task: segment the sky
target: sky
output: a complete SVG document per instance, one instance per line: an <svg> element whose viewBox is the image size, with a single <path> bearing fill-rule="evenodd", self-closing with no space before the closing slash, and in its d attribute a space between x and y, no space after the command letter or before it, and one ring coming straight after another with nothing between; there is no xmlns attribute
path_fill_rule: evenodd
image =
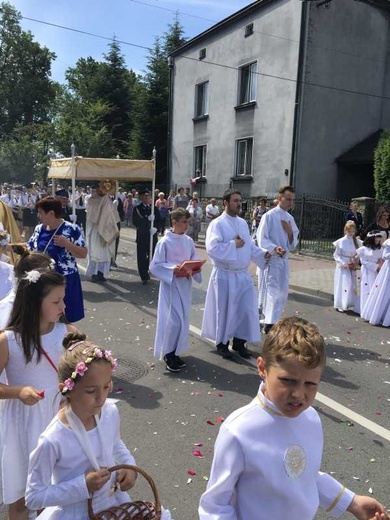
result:
<svg viewBox="0 0 390 520"><path fill-rule="evenodd" d="M161 36L168 29L168 25L174 21L176 11L183 27L185 37L192 38L228 16L249 4L253 0L74 0L8 0L24 17L84 31L108 38L115 37L132 45L121 44L121 51L125 58L127 67L141 74L145 73L147 62L147 50L135 46L152 47L156 36ZM79 58L91 56L97 60L103 60L103 54L108 52L109 41L101 38L89 36L22 18L21 23L22 28L31 32L35 40L55 53L57 57L52 66L52 79L64 84L66 69L74 66Z"/></svg>

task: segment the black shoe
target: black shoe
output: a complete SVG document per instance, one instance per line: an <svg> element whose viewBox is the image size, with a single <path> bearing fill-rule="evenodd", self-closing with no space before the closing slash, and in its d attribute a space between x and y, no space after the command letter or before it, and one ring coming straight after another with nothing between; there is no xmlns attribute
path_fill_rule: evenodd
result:
<svg viewBox="0 0 390 520"><path fill-rule="evenodd" d="M118 266L115 260L111 260L111 267L117 268Z"/></svg>
<svg viewBox="0 0 390 520"><path fill-rule="evenodd" d="M220 355L225 359L232 359L233 356L228 347L228 343L224 344L223 343L219 343L217 346L217 350Z"/></svg>
<svg viewBox="0 0 390 520"><path fill-rule="evenodd" d="M97 283L99 282L99 277L96 275L92 275L91 280L92 282Z"/></svg>
<svg viewBox="0 0 390 520"><path fill-rule="evenodd" d="M164 361L166 365L167 370L171 372L180 372L180 368L179 367L176 363L175 357L167 355L165 356L164 357Z"/></svg>
<svg viewBox="0 0 390 520"><path fill-rule="evenodd" d="M245 359L250 359L251 355L248 350L245 346L245 341L240 339L234 338L233 340L232 349L237 352L238 352L239 356Z"/></svg>
<svg viewBox="0 0 390 520"><path fill-rule="evenodd" d="M106 282L107 280L104 276L100 271L98 271L97 276L99 282Z"/></svg>
<svg viewBox="0 0 390 520"><path fill-rule="evenodd" d="M186 367L186 364L179 356L175 355L174 359L178 368L182 368Z"/></svg>
<svg viewBox="0 0 390 520"><path fill-rule="evenodd" d="M268 334L268 332L272 329L273 325L274 324L265 324L264 327L264 334Z"/></svg>
<svg viewBox="0 0 390 520"><path fill-rule="evenodd" d="M148 283L148 279L143 280L141 281L142 285L147 285Z"/></svg>

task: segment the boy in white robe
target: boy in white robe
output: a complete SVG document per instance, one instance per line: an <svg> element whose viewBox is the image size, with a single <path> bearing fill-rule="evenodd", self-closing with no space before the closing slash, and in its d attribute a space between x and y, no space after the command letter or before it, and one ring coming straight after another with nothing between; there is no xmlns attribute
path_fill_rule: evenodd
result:
<svg viewBox="0 0 390 520"><path fill-rule="evenodd" d="M266 269L258 271L259 282L258 305L262 312L261 321L265 334L269 331L273 324L281 317L287 302L289 286L289 261L288 254L296 248L298 241L298 235L299 231L294 219L288 211L292 209L295 198L295 189L290 186L284 186L279 189L278 196L279 204L274 208L263 215L260 222L257 233L257 242L260 247L266 249L272 256Z"/></svg>
<svg viewBox="0 0 390 520"><path fill-rule="evenodd" d="M202 280L200 271L187 270L187 276L178 277L177 272L181 263L187 260L198 260L199 256L195 248L192 238L185 234L188 229L190 215L188 211L183 208L177 208L171 212L172 230L166 232L164 236L157 244L153 258L149 268L152 274L160 280L157 321L154 351L155 358L163 357L168 371L177 372L187 364L177 355L188 348L191 304L192 277L200 284Z"/></svg>
<svg viewBox="0 0 390 520"><path fill-rule="evenodd" d="M287 518L291 520L312 520L320 506L336 517L348 511L361 520L387 519L383 506L373 498L355 495L329 475L320 471L323 446L323 433L320 418L312 406L326 361L325 343L316 326L301 318L291 317L282 319L271 329L265 341L262 354L257 361L259 374L264 380L255 399L248 405L233 412L222 425L215 444L214 457L207 489L200 499L199 520L247 520L251 519L264 520Z"/></svg>
<svg viewBox="0 0 390 520"><path fill-rule="evenodd" d="M229 347L229 341L233 338L232 348L243 358L249 358L250 354L245 345L246 341L255 342L260 340L260 331L256 299L256 292L253 281L248 271L251 260L259 267L264 266L267 252L256 246L250 235L246 221L238 216L241 209L241 193L236 190L227 190L223 196L224 212L218 217L211 221L206 232L206 249L213 265L207 292L202 325L202 336L216 342L217 351L224 358L228 359L233 357Z"/></svg>

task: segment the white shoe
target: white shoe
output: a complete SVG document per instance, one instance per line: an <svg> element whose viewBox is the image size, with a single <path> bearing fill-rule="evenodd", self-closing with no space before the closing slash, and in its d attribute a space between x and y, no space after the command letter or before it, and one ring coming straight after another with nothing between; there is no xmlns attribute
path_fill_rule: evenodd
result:
<svg viewBox="0 0 390 520"><path fill-rule="evenodd" d="M344 313L346 311L342 310L344 309L338 308L336 310L341 313Z"/></svg>

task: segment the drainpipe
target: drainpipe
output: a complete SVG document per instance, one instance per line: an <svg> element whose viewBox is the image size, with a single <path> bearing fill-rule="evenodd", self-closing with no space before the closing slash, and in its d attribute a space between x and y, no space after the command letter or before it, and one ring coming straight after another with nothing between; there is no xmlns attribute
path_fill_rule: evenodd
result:
<svg viewBox="0 0 390 520"><path fill-rule="evenodd" d="M303 97L304 89L305 69L308 40L309 8L310 10L309 1L307 0L302 1L299 50L296 91L293 128L292 147L291 161L289 183L290 185L294 186L296 182L297 173L296 173L299 142L300 125L303 111Z"/></svg>
<svg viewBox="0 0 390 520"><path fill-rule="evenodd" d="M172 56L168 56L169 78L169 87L168 110L168 117L167 140L167 178L168 190L172 189L171 188L172 176L171 165L172 143L172 130L173 108L173 94L174 84L173 80L174 74L174 60Z"/></svg>

